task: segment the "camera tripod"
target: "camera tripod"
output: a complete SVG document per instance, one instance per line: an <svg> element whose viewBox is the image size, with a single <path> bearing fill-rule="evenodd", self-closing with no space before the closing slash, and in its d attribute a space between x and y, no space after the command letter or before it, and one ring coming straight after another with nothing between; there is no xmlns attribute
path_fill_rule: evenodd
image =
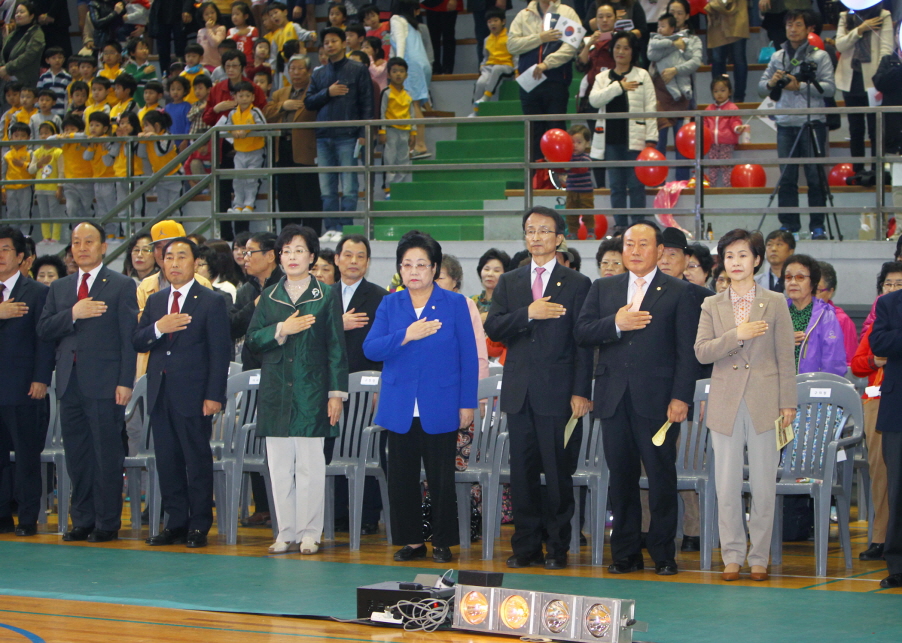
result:
<svg viewBox="0 0 902 643"><path fill-rule="evenodd" d="M823 90L815 78L807 82L806 105L810 113L806 114L806 119L794 141L788 156L789 160L795 157L795 153L804 136L808 142L808 149L814 152L813 157L819 157L826 156L821 148L814 130L814 123L811 118L811 90L813 85L819 93L823 94ZM840 242L844 240L835 210L833 196L828 183L824 164L818 163L815 166L817 178L817 182L832 210L837 236ZM759 222L758 230L762 230L764 221L767 215L767 211L772 205L775 198L778 194L785 174L791 163L786 163L781 170L777 183L768 200L767 206ZM827 233L830 240L834 239L829 216L830 212L826 212L824 217ZM812 186L809 184L809 195Z"/></svg>

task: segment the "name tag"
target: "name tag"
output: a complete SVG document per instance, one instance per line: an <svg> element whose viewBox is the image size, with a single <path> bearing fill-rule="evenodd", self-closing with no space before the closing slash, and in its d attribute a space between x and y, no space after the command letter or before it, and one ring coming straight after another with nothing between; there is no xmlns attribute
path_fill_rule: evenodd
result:
<svg viewBox="0 0 902 643"><path fill-rule="evenodd" d="M710 392L710 384L707 384L705 388L705 394L709 394Z"/></svg>
<svg viewBox="0 0 902 643"><path fill-rule="evenodd" d="M254 375L249 378L249 384L253 386L254 385L259 385L261 377L259 374L258 375Z"/></svg>
<svg viewBox="0 0 902 643"><path fill-rule="evenodd" d="M497 390L501 390L502 388L502 381L499 381L497 385Z"/></svg>
<svg viewBox="0 0 902 643"><path fill-rule="evenodd" d="M826 398L830 397L832 389L830 388L812 388L810 391L810 396L813 398Z"/></svg>
<svg viewBox="0 0 902 643"><path fill-rule="evenodd" d="M361 385L379 385L379 376L363 376L361 379Z"/></svg>

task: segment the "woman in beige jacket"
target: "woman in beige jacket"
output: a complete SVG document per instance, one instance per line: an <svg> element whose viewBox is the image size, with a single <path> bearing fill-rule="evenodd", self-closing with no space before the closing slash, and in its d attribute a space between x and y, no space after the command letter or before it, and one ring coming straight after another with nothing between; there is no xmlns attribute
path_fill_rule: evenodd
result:
<svg viewBox="0 0 902 643"><path fill-rule="evenodd" d="M775 422L782 415L784 427L791 424L795 416L797 403L793 326L782 295L756 286L753 276L762 263L765 249L761 235L736 228L718 242L718 253L730 278L730 288L703 301L695 347L696 357L700 363L713 365L706 420L715 454L715 473L722 557L725 564L723 580L737 580L747 553L742 494L744 454L747 450L752 500L748 529L751 546L747 554L752 580L766 580L776 494L776 479L780 453L776 443Z"/></svg>

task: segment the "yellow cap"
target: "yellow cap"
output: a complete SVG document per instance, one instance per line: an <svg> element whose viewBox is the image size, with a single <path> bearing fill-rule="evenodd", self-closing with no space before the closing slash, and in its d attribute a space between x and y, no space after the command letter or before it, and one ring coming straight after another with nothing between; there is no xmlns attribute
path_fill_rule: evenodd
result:
<svg viewBox="0 0 902 643"><path fill-rule="evenodd" d="M172 220L164 220L154 225L151 230L151 236L154 243L187 236L184 227L179 222Z"/></svg>

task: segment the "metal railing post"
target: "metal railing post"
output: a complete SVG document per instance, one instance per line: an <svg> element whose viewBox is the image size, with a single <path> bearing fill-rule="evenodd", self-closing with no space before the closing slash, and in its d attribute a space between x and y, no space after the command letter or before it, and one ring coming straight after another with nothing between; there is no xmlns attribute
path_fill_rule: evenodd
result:
<svg viewBox="0 0 902 643"><path fill-rule="evenodd" d="M220 216L221 212L219 200L219 151L220 147L219 142L219 132L214 128L209 144L211 145L210 154L212 182L210 188L211 215L215 221L214 227L216 238L222 238L221 229L221 221Z"/></svg>
<svg viewBox="0 0 902 643"><path fill-rule="evenodd" d="M373 231L371 228L371 212L373 208L375 185L375 175L373 174L371 164L374 160L374 146L370 143L373 141L371 125L367 123L364 127L365 140L364 155L364 183L365 187L364 210L363 216L364 222L364 233L367 238L372 240Z"/></svg>
<svg viewBox="0 0 902 643"><path fill-rule="evenodd" d="M884 183L884 142L883 138L884 122L884 113L877 113L875 133L876 137L876 148L874 151L876 175L875 191L876 195L875 240L884 240L886 236L884 229L884 208L885 204ZM899 214L896 214L896 221L900 220Z"/></svg>
<svg viewBox="0 0 902 643"><path fill-rule="evenodd" d="M274 199L274 180L272 171L274 167L274 149L273 136L265 134L266 156L266 161L269 172L267 178L267 210L270 214L275 212ZM273 217L271 220L271 230L275 229L275 221Z"/></svg>
<svg viewBox="0 0 902 643"><path fill-rule="evenodd" d="M531 209L533 201L532 178L532 171L529 165L531 161L531 146L532 122L527 118L524 122L525 131L524 134L524 157L525 161L524 168L524 206L526 210Z"/></svg>
<svg viewBox="0 0 902 643"><path fill-rule="evenodd" d="M701 213L704 203L704 176L701 159L703 155L704 143L704 129L703 118L700 114L695 116L696 134L694 159L695 165L695 184L694 205L695 233L697 241L702 239L704 234L704 219Z"/></svg>

